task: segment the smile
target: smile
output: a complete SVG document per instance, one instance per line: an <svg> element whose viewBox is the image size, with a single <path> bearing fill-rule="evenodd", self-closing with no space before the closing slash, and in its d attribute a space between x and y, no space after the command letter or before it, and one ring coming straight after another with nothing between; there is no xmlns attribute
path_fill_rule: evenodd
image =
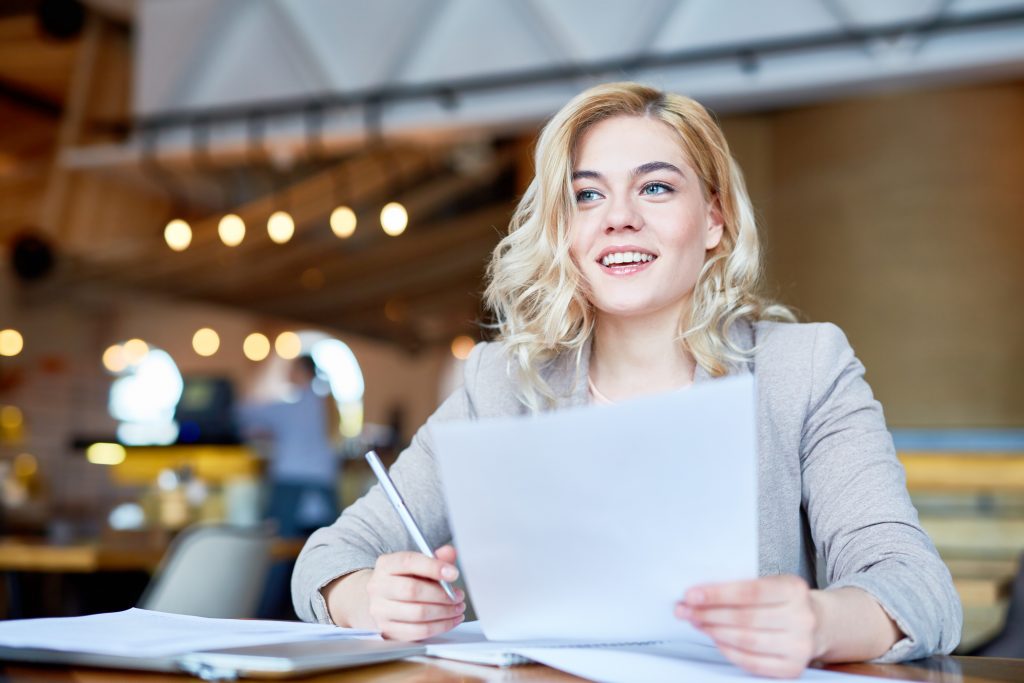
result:
<svg viewBox="0 0 1024 683"><path fill-rule="evenodd" d="M596 260L605 272L615 276L629 276L646 269L659 257L649 252L634 249L612 247L601 254Z"/></svg>
<svg viewBox="0 0 1024 683"><path fill-rule="evenodd" d="M639 264L652 261L657 257L649 253L634 251L628 251L624 252L615 252L604 255L599 261L605 267L625 264L628 265Z"/></svg>

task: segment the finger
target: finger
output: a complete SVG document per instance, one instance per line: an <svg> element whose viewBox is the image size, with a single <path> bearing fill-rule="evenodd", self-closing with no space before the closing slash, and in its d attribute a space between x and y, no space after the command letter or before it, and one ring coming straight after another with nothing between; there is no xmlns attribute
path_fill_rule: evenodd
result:
<svg viewBox="0 0 1024 683"><path fill-rule="evenodd" d="M381 634L384 638L403 641L416 641L421 640L444 633L452 629L465 619L461 614L457 617L430 622L413 623L399 622L387 622L382 629Z"/></svg>
<svg viewBox="0 0 1024 683"><path fill-rule="evenodd" d="M431 622L455 618L464 613L466 607L464 602L444 604L387 601L379 609L385 620L412 623Z"/></svg>
<svg viewBox="0 0 1024 683"><path fill-rule="evenodd" d="M677 618L685 620L698 627L709 626L731 626L770 631L779 631L786 630L798 625L792 611L785 605L774 605L750 607L694 607L679 602L674 610Z"/></svg>
<svg viewBox="0 0 1024 683"><path fill-rule="evenodd" d="M762 631L751 629L722 626L708 626L700 629L719 645L725 645L748 653L809 661L811 649L810 638L804 639L791 633L775 631Z"/></svg>
<svg viewBox="0 0 1024 683"><path fill-rule="evenodd" d="M754 654L723 644L718 646L721 653L734 664L747 671L756 675L778 678L796 678L806 669L807 663L805 662L766 655Z"/></svg>
<svg viewBox="0 0 1024 683"><path fill-rule="evenodd" d="M755 580L703 585L690 588L684 596L684 603L694 607L719 606L743 606L780 604L796 598L809 590L806 582L798 577L789 575L780 575L760 578Z"/></svg>
<svg viewBox="0 0 1024 683"><path fill-rule="evenodd" d="M453 605L452 601L436 581L404 576L391 576L378 582L373 591L377 595L382 598L394 601L416 603L431 603L443 605ZM460 591L456 593L457 602L462 602L461 591Z"/></svg>
<svg viewBox="0 0 1024 683"><path fill-rule="evenodd" d="M435 550L436 558L442 561L453 565L456 563L457 553L454 547L450 545L445 545Z"/></svg>
<svg viewBox="0 0 1024 683"><path fill-rule="evenodd" d="M442 580L453 581L458 578L458 570L453 564L426 556L421 553L411 552L401 552L384 555L378 558L376 568L389 574L421 577L438 581Z"/></svg>

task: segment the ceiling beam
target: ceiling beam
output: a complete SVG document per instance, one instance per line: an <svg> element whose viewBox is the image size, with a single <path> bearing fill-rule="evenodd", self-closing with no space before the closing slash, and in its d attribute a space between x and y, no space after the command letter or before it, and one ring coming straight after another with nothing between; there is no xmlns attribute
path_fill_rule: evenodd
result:
<svg viewBox="0 0 1024 683"><path fill-rule="evenodd" d="M5 80L0 80L0 97L14 105L49 119L60 120L64 111L63 105L44 96L38 94L24 87Z"/></svg>

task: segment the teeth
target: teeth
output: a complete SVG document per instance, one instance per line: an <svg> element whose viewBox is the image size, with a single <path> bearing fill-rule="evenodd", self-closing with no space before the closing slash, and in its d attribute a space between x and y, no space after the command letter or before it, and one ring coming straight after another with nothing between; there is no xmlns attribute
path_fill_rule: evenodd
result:
<svg viewBox="0 0 1024 683"><path fill-rule="evenodd" d="M643 263L651 261L655 258L652 255L639 252L616 252L618 253L609 254L603 257L601 261L602 265L606 266L615 265L626 263Z"/></svg>

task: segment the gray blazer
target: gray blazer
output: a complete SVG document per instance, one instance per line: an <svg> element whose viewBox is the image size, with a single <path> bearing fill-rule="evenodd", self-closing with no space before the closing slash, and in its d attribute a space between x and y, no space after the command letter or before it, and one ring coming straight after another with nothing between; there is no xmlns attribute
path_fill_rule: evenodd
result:
<svg viewBox="0 0 1024 683"><path fill-rule="evenodd" d="M797 574L818 588L858 587L872 595L906 635L878 661L893 662L950 652L959 643L963 612L949 573L917 519L881 408L864 379L864 370L841 330L832 324L757 323L736 325L732 339L755 351L752 362L731 369L732 373L753 372L756 378L759 452L759 574ZM515 415L528 412L516 396L504 347L501 343L478 344L465 366L465 386L451 395L421 428L390 472L432 548L450 542L451 536L433 454L431 427L439 421ZM331 622L320 589L339 576L373 566L378 555L415 548L380 488L376 487L347 509L333 525L314 532L301 552L291 582L296 613L305 621ZM574 358L558 357L542 372L554 390L564 396L558 407L582 405L589 401L586 379L590 349L585 349L578 378ZM698 367L695 382L708 381L709 375Z"/></svg>

